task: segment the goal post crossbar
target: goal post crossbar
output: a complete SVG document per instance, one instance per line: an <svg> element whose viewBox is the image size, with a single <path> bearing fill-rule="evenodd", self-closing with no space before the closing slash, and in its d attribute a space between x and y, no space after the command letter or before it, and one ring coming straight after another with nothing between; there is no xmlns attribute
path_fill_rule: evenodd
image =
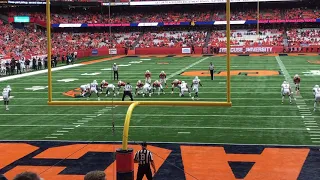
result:
<svg viewBox="0 0 320 180"><path fill-rule="evenodd" d="M178 106L208 106L215 107L213 106L232 107L231 98L231 83L230 64L231 60L230 55L230 0L226 0L226 22L227 20L226 27L227 50L226 59L227 70L226 85L226 102L207 102L199 101L201 102L187 101L52 101L52 83L51 52L52 48L51 47L51 24L50 15L51 17L50 10L50 0L46 0L46 15L47 21L46 25L47 31L47 43L48 65L48 105L53 106L105 106L120 105L129 106L126 116L124 125L122 146L123 150L127 150L129 129L131 117L133 112L134 108L138 106Z"/></svg>

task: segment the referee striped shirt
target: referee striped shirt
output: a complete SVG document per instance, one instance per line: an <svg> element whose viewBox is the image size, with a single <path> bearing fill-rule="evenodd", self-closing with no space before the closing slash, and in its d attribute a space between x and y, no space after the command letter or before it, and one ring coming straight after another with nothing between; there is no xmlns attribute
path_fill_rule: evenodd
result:
<svg viewBox="0 0 320 180"><path fill-rule="evenodd" d="M117 65L113 65L113 71L118 71L118 66Z"/></svg>
<svg viewBox="0 0 320 180"><path fill-rule="evenodd" d="M213 64L209 66L209 70L214 70L214 65Z"/></svg>
<svg viewBox="0 0 320 180"><path fill-rule="evenodd" d="M124 91L132 91L132 86L130 84L126 84L124 88Z"/></svg>
<svg viewBox="0 0 320 180"><path fill-rule="evenodd" d="M135 154L135 160L138 161L139 165L150 165L150 162L153 161L153 157L151 152L150 151L146 149L143 149L139 151Z"/></svg>

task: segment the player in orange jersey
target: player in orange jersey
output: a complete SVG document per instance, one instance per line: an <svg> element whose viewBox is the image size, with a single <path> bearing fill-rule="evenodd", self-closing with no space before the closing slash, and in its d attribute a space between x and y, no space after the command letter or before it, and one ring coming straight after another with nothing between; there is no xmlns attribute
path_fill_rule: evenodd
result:
<svg viewBox="0 0 320 180"><path fill-rule="evenodd" d="M301 79L298 74L296 74L293 79L293 80L295 84L296 95L297 94L298 94L300 90L300 83Z"/></svg>

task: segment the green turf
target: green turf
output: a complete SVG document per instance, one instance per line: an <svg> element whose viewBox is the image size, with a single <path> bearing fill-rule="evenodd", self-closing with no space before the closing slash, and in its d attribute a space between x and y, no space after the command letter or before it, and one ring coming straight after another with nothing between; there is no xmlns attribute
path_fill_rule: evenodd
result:
<svg viewBox="0 0 320 180"><path fill-rule="evenodd" d="M284 79L284 75L274 76L253 77L242 75L232 77L232 108L216 107L138 107L134 111L131 123L130 136L130 141L177 142L226 143L255 144L272 144L319 145L312 141L296 104L289 105L287 98L284 105L281 105L280 86ZM116 107L112 109L103 107L68 107L64 106L56 107L50 107L46 105L47 97L47 90L27 91L23 88L35 86L46 86L47 82L46 74L39 75L1 82L1 87L10 84L13 90L10 111L1 110L0 140L72 140L95 141L121 141L124 119L127 107ZM152 57L150 61L143 61L139 64L129 63L133 61L140 61L140 58L125 58L72 68L53 72L53 100L84 100L86 99L66 97L62 93L90 82L95 79L99 82L104 79L111 83L117 83L111 79L111 71L100 70L111 67L114 62L118 64L132 64L127 67L120 67L120 79L135 84L138 79L143 80L145 70L150 70L153 74L153 81L163 69L169 76L194 63L202 61L185 71L196 70L207 70L209 62L214 62L217 71L226 70L225 57L209 57L203 61L203 57L163 58ZM317 57L302 57L280 57L290 75L300 74L302 78L301 93L309 109L313 111L313 101L312 88L317 82L318 76L305 76L301 73L318 69L319 65L307 63L307 60L318 60ZM233 57L231 70L281 70L275 57ZM226 101L225 77L216 77L212 82L209 77L200 77L203 87L200 88L200 101ZM154 95L150 98L134 97L138 100L169 100L174 101L178 100L191 101L189 96L179 98L177 91L173 96L169 87L164 95ZM182 76L178 75L170 78L169 83L174 79L184 80L190 83L193 77ZM75 78L80 80L66 83L56 81L68 78ZM82 76L83 73L94 73L98 72L102 73L95 76ZM319 112L313 113L315 121L319 122ZM113 135L112 131L112 121L116 122ZM98 116L91 119L81 119L88 116ZM111 100L111 98L102 96L102 100ZM94 94L90 101L98 100ZM113 99L120 100L121 94ZM157 64L160 62L168 62L169 64ZM62 128L75 128L69 130ZM72 123L84 123L79 125ZM57 137L51 139L47 137Z"/></svg>

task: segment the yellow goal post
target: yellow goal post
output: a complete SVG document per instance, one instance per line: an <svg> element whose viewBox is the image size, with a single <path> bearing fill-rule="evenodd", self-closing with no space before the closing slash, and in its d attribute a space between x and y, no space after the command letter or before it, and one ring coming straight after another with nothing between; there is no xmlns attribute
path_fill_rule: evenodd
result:
<svg viewBox="0 0 320 180"><path fill-rule="evenodd" d="M209 106L214 107L212 106L232 107L231 98L231 86L230 63L230 0L226 0L226 17L227 21L226 25L227 47L226 61L227 75L226 83L227 93L226 91L227 101L225 102L205 102L183 101L52 101L52 88L51 53L51 23L50 16L51 18L50 7L50 0L46 0L46 18L47 40L47 44L48 66L48 105L51 106L105 106L118 105L129 106L125 119L123 132L122 147L123 151L128 149L128 141L129 129L131 117L133 111L136 106L175 106Z"/></svg>

